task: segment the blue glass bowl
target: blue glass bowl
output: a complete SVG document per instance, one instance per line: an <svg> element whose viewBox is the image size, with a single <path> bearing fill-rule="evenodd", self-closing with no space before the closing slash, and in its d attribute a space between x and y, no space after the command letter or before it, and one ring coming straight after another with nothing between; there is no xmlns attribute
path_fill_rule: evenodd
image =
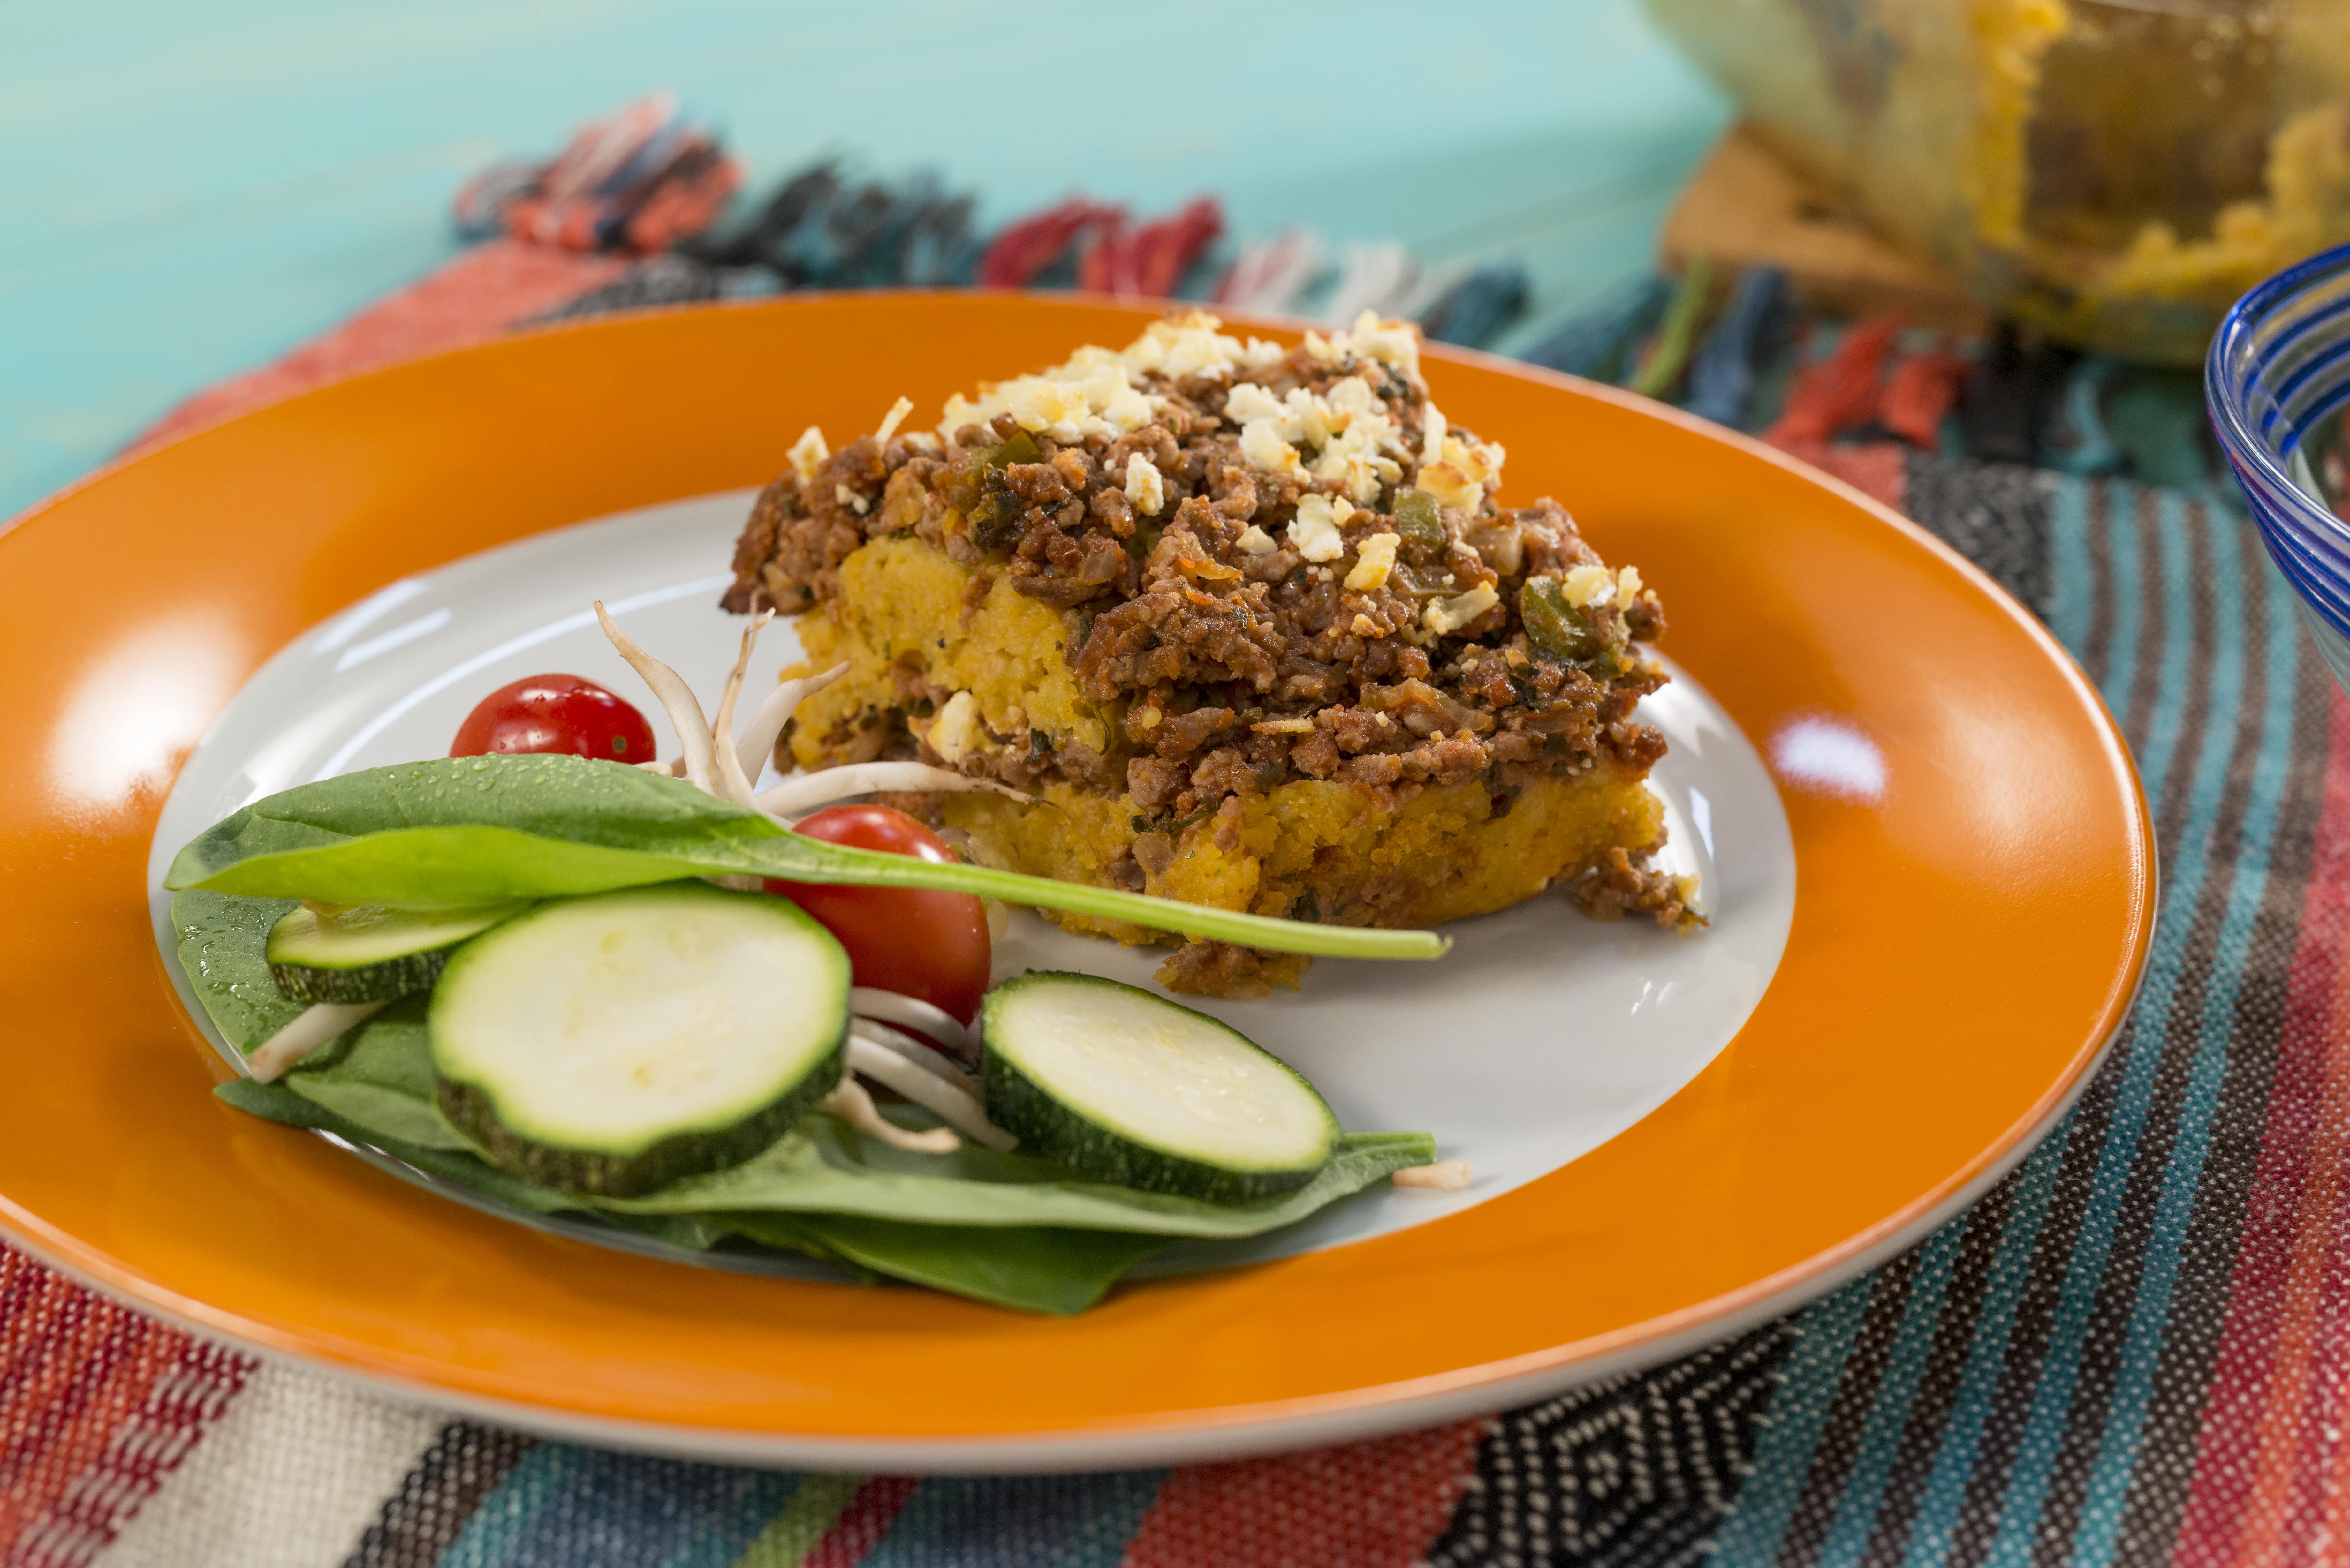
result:
<svg viewBox="0 0 2350 1568"><path fill-rule="evenodd" d="M2350 245L2317 255L2259 285L2230 308L2212 341L2206 362L2206 395L2215 431L2272 556L2295 591L2303 616L2339 682L2350 690L2350 522L2336 508L2350 505L2341 486L2346 453L2344 409L2350 404Z"/></svg>

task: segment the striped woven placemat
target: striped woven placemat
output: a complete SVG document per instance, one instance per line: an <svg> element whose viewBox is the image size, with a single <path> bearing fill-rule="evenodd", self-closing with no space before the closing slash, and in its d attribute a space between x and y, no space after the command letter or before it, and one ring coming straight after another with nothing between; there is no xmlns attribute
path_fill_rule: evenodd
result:
<svg viewBox="0 0 2350 1568"><path fill-rule="evenodd" d="M766 1565L935 1564L1667 1564L1713 1554L1724 1563L2288 1563L2340 1555L2350 1304L2341 1199L2349 1132L2350 720L2249 526L2220 495L1951 459L1881 441L1815 450L1982 563L2076 652L2125 725L2157 812L2165 896L2144 995L2109 1061L2064 1126L2005 1183L1915 1251L1799 1314L1679 1362L1492 1420L1282 1458L1164 1470L1019 1480L795 1475L608 1454L452 1421L154 1324L0 1247L0 1564ZM473 337L616 284L619 265L493 241L277 365L197 399L150 436L315 380Z"/></svg>

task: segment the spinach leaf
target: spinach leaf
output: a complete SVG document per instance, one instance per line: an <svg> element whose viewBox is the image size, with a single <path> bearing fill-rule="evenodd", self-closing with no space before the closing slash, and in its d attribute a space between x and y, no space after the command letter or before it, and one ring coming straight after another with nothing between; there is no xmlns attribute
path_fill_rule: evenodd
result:
<svg viewBox="0 0 2350 1568"><path fill-rule="evenodd" d="M287 1088L338 1116L381 1136L420 1147L470 1154L473 1146L444 1118L439 1109L426 1029L427 996L414 996L399 1001L338 1039L334 1045L307 1058L282 1080Z"/></svg>
<svg viewBox="0 0 2350 1568"><path fill-rule="evenodd" d="M1451 940L1435 933L1328 926L1277 919L1077 884L832 845L788 832L763 814L720 801L679 780L607 762L551 754L450 758L369 770L299 786L244 807L189 843L174 859L164 885L261 898L384 903L419 909L454 908L513 898L570 896L696 877L741 873L812 882L941 888L1123 920L1155 929L1284 951L1357 958L1438 958Z"/></svg>
<svg viewBox="0 0 2350 1568"><path fill-rule="evenodd" d="M1081 1311L1099 1299L1127 1266L1167 1245L1167 1238L1035 1228L978 1230L818 1214L633 1215L597 1211L575 1198L513 1178L466 1154L408 1145L344 1118L282 1083L266 1085L239 1078L216 1087L217 1097L250 1114L297 1127L321 1129L365 1145L499 1203L537 1213L567 1212L576 1218L659 1237L691 1250L706 1250L732 1236L843 1265L860 1279L894 1278L1013 1309L1063 1315Z"/></svg>
<svg viewBox="0 0 2350 1568"><path fill-rule="evenodd" d="M825 1253L893 1278L1017 1310L1070 1316L1095 1304L1127 1268L1169 1245L1166 1237L1102 1231L1021 1227L983 1231L835 1215L765 1213L717 1216L717 1221L756 1241Z"/></svg>
<svg viewBox="0 0 2350 1568"><path fill-rule="evenodd" d="M251 1051L305 1012L307 1004L286 999L271 976L265 953L267 932L297 900L287 898L248 898L193 888L175 895L171 912L177 940L177 957L202 1006L226 1040L241 1054Z"/></svg>
<svg viewBox="0 0 2350 1568"><path fill-rule="evenodd" d="M969 1143L952 1155L927 1155L895 1148L860 1135L831 1117L815 1115L761 1155L739 1166L684 1179L639 1199L595 1200L601 1209L635 1213L774 1211L848 1214L974 1228L1047 1226L1200 1238L1244 1238L1288 1225L1402 1168L1434 1159L1433 1139L1419 1133L1347 1134L1332 1161L1309 1184L1293 1192L1245 1204L1224 1205L1081 1179L1055 1163L1016 1154L999 1154Z"/></svg>

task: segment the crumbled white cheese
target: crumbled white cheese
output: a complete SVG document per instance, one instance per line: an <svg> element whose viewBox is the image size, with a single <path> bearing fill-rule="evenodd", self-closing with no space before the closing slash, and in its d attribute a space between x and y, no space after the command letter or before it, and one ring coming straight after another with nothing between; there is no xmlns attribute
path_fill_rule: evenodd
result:
<svg viewBox="0 0 2350 1568"><path fill-rule="evenodd" d="M1300 497L1295 516L1287 530L1290 544L1306 562L1323 563L1337 559L1346 550L1338 525L1353 514L1355 508L1342 499L1336 500L1317 492Z"/></svg>
<svg viewBox="0 0 2350 1568"><path fill-rule="evenodd" d="M1339 337L1335 345L1341 349L1389 365L1409 379L1418 377L1419 341L1416 329L1402 320L1381 320L1374 310L1366 308L1357 318L1351 331Z"/></svg>
<svg viewBox="0 0 2350 1568"><path fill-rule="evenodd" d="M1157 372L1174 379L1196 376L1227 378L1238 369L1252 369L1277 360L1284 351L1277 345L1252 339L1245 343L1220 332L1221 320L1209 313L1191 311L1180 317L1155 322L1120 355L1126 367L1139 372Z"/></svg>
<svg viewBox="0 0 2350 1568"><path fill-rule="evenodd" d="M1148 516L1157 516L1164 504L1163 479L1158 468L1139 452L1129 455L1124 480L1125 493L1137 511Z"/></svg>
<svg viewBox="0 0 2350 1568"><path fill-rule="evenodd" d="M1431 601L1423 614L1423 624L1428 630L1440 636L1447 635L1475 620L1499 602L1499 596L1492 585L1481 585L1453 598Z"/></svg>
<svg viewBox="0 0 2350 1568"><path fill-rule="evenodd" d="M813 425L806 428L785 455L803 481L812 478L816 470L829 455L829 450L819 427Z"/></svg>
<svg viewBox="0 0 2350 1568"><path fill-rule="evenodd" d="M1637 566L1627 566L1621 569L1617 578L1617 601L1620 608L1630 608L1644 587L1640 574Z"/></svg>
<svg viewBox="0 0 2350 1568"><path fill-rule="evenodd" d="M1603 566L1586 565L1571 568L1561 581L1561 591L1568 605L1580 608L1603 601L1615 592L1617 584Z"/></svg>
<svg viewBox="0 0 2350 1568"><path fill-rule="evenodd" d="M1368 638L1378 638L1385 635L1384 629L1364 614L1358 613L1354 616L1350 628L1355 635Z"/></svg>
<svg viewBox="0 0 2350 1568"><path fill-rule="evenodd" d="M1336 382L1326 394L1326 402L1331 409L1346 415L1357 416L1377 411L1384 411L1375 390L1362 376L1352 376Z"/></svg>
<svg viewBox="0 0 2350 1568"><path fill-rule="evenodd" d="M1278 549L1278 543L1255 524L1251 524L1243 530L1237 540L1238 547L1246 555L1259 556L1272 553Z"/></svg>
<svg viewBox="0 0 2350 1568"><path fill-rule="evenodd" d="M1443 441L1440 461L1453 464L1468 479L1481 484L1489 484L1496 479L1500 472L1505 451L1496 443L1471 442L1448 433Z"/></svg>
<svg viewBox="0 0 2350 1568"><path fill-rule="evenodd" d="M1131 385L1130 370L1147 368L1131 364L1131 350L1125 356L1089 345L1077 350L1064 363L1039 373L982 387L978 400L950 396L938 431L946 438L964 424L985 424L999 414L1010 412L1023 429L1045 433L1066 444L1091 436L1114 436L1138 430L1159 416L1159 400Z"/></svg>
<svg viewBox="0 0 2350 1568"><path fill-rule="evenodd" d="M1472 1180L1471 1164L1465 1161L1442 1161L1421 1166L1403 1168L1393 1172L1390 1180L1395 1187L1427 1189L1450 1191L1465 1189Z"/></svg>
<svg viewBox="0 0 2350 1568"><path fill-rule="evenodd" d="M1368 593L1381 587L1387 580L1401 541L1399 535L1384 532L1368 536L1358 548L1357 564L1345 579L1345 587L1351 591Z"/></svg>
<svg viewBox="0 0 2350 1568"><path fill-rule="evenodd" d="M1087 433L1085 424L1092 410L1085 389L1040 377L1024 377L1008 385L1007 409L1022 430L1046 433L1058 441L1075 441Z"/></svg>
<svg viewBox="0 0 2350 1568"><path fill-rule="evenodd" d="M958 764L982 744L984 733L977 703L969 691L957 691L940 708L925 737L931 749L949 764Z"/></svg>
<svg viewBox="0 0 2350 1568"><path fill-rule="evenodd" d="M906 417L912 412L913 405L910 399L900 395L892 404L876 433L876 441L885 445L895 433Z"/></svg>
<svg viewBox="0 0 2350 1568"><path fill-rule="evenodd" d="M1230 422L1240 423L1256 420L1282 421L1285 414L1284 405L1259 383L1243 381L1235 384L1231 389L1225 404L1225 417Z"/></svg>
<svg viewBox="0 0 2350 1568"><path fill-rule="evenodd" d="M1272 472L1290 474L1300 472L1298 451L1281 438L1279 420L1250 420L1243 425L1240 450L1244 461L1256 467Z"/></svg>
<svg viewBox="0 0 2350 1568"><path fill-rule="evenodd" d="M1441 505L1474 513L1484 499L1482 486L1465 473L1458 465L1446 460L1422 465L1417 476L1416 487L1432 497Z"/></svg>
<svg viewBox="0 0 2350 1568"><path fill-rule="evenodd" d="M1284 434L1316 448L1326 445L1333 433L1333 411L1322 399L1303 388L1296 388L1286 394L1284 406L1289 418Z"/></svg>
<svg viewBox="0 0 2350 1568"><path fill-rule="evenodd" d="M836 483L835 500L839 504L850 507L856 514L861 516L867 514L870 504L867 498L854 491L844 483Z"/></svg>
<svg viewBox="0 0 2350 1568"><path fill-rule="evenodd" d="M1444 445L1449 428L1447 420L1431 400L1426 403L1423 415L1423 441L1419 461L1423 467L1443 461L1446 455Z"/></svg>

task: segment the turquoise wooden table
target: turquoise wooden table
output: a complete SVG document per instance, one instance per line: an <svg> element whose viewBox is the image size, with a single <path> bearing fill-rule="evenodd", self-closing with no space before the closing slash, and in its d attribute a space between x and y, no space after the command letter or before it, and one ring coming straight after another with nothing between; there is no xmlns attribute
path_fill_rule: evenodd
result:
<svg viewBox="0 0 2350 1568"><path fill-rule="evenodd" d="M1207 190L1222 196L1235 236L1310 223L1331 240L1399 238L1424 260L1522 259L1535 280L1534 320L1571 308L1643 265L1674 188L1725 119L1724 107L1625 0L1431 6L1385 0L1332 7L1211 0L1182 7L1075 5L1046 25L1001 7L944 0L871 0L852 6L646 0L211 0L202 6L126 0L57 7L0 3L0 518L78 476L191 390L278 354L451 254L447 199L463 176L496 158L553 151L577 121L665 85L746 159L754 190L823 151L846 151L885 175L927 166L981 194L983 226L1080 190L1149 212Z"/></svg>

